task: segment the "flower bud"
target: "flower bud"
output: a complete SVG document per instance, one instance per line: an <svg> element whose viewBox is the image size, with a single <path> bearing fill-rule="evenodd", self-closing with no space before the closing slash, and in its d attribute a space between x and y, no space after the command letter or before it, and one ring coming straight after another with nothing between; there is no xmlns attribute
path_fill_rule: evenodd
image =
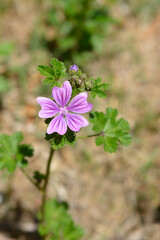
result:
<svg viewBox="0 0 160 240"><path fill-rule="evenodd" d="M81 87L83 83L82 79L77 79L76 81L76 85L79 87Z"/></svg>
<svg viewBox="0 0 160 240"><path fill-rule="evenodd" d="M74 70L76 73L79 69L78 66L74 64L74 65L71 66L70 69L72 72Z"/></svg>
<svg viewBox="0 0 160 240"><path fill-rule="evenodd" d="M81 77L82 80L86 80L87 78L86 74L84 72L83 74L82 72Z"/></svg>
<svg viewBox="0 0 160 240"><path fill-rule="evenodd" d="M72 81L76 82L79 78L77 75L74 75L71 77Z"/></svg>
<svg viewBox="0 0 160 240"><path fill-rule="evenodd" d="M92 83L90 81L86 81L85 84L86 91L87 89L89 91L92 87Z"/></svg>

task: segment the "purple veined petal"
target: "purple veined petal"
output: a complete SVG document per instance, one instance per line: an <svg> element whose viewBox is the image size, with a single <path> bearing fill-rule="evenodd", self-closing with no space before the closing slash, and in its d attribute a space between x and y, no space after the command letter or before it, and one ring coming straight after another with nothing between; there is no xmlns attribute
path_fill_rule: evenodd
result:
<svg viewBox="0 0 160 240"><path fill-rule="evenodd" d="M60 110L56 103L52 100L48 98L44 97L39 97L38 96L37 101L41 106L42 109L40 110L38 115L39 115L40 118L49 118L55 116Z"/></svg>
<svg viewBox="0 0 160 240"><path fill-rule="evenodd" d="M82 92L84 93L81 93L74 97L69 104L67 108L67 110L72 112L79 113L84 113L88 112L93 108L92 104L87 102L87 100L88 94L86 92Z"/></svg>
<svg viewBox="0 0 160 240"><path fill-rule="evenodd" d="M60 135L64 135L66 133L67 129L67 124L65 119L63 115L64 114L59 114L59 115L52 119L47 129L47 133L50 134L54 133L55 132L59 133Z"/></svg>
<svg viewBox="0 0 160 240"><path fill-rule="evenodd" d="M63 83L63 87L59 88L58 87L54 87L52 90L52 95L55 100L59 106L64 107L65 107L65 106L69 101L71 97L72 89L71 85L70 85L69 81L66 81Z"/></svg>
<svg viewBox="0 0 160 240"><path fill-rule="evenodd" d="M67 113L66 115L67 123L68 126L72 131L77 132L79 131L81 127L85 127L89 125L89 123L83 116L76 114L71 113Z"/></svg>

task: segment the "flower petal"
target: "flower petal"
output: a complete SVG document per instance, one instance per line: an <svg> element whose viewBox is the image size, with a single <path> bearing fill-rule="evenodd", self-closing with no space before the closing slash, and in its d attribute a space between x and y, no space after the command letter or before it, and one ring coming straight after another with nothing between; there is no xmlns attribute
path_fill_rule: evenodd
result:
<svg viewBox="0 0 160 240"><path fill-rule="evenodd" d="M54 133L55 132L59 133L60 135L64 135L66 133L67 129L67 124L65 119L63 115L64 114L59 114L59 115L52 119L52 120L49 124L48 128L47 129L47 133L50 134Z"/></svg>
<svg viewBox="0 0 160 240"><path fill-rule="evenodd" d="M55 116L60 110L56 103L52 100L48 98L44 97L39 97L38 96L37 101L41 106L42 110L39 111L39 117L42 118L49 118Z"/></svg>
<svg viewBox="0 0 160 240"><path fill-rule="evenodd" d="M52 91L52 95L55 100L59 106L64 107L65 107L65 106L69 101L71 97L72 89L71 85L70 85L69 81L65 81L63 85L63 87L59 88L58 87L54 87Z"/></svg>
<svg viewBox="0 0 160 240"><path fill-rule="evenodd" d="M74 97L69 104L67 108L67 110L77 113L85 113L89 111L93 108L92 104L87 102L87 100L88 94L86 92L82 92L84 93L81 93Z"/></svg>
<svg viewBox="0 0 160 240"><path fill-rule="evenodd" d="M72 131L77 132L79 131L81 127L85 127L89 125L89 123L83 116L76 114L71 113L67 113L66 116L68 126Z"/></svg>

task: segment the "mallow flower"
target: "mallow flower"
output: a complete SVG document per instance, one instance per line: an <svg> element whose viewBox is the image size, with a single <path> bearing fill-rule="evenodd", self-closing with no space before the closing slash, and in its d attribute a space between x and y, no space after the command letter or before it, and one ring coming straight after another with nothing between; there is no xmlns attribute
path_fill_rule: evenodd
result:
<svg viewBox="0 0 160 240"><path fill-rule="evenodd" d="M39 117L42 118L50 118L54 117L49 124L47 130L47 134L51 134L55 132L60 133L58 134L63 135L65 134L67 130L67 125L72 131L77 132L79 131L81 127L85 127L89 125L89 122L82 116L77 113L85 113L89 112L92 108L92 104L87 102L88 93L84 92L77 95L70 101L72 92L72 88L70 83L68 82L70 81L65 81L62 87L58 88L59 87L53 87L52 92L52 97L53 97L55 101L45 97L38 97L36 101L40 104L42 109L39 112Z"/></svg>

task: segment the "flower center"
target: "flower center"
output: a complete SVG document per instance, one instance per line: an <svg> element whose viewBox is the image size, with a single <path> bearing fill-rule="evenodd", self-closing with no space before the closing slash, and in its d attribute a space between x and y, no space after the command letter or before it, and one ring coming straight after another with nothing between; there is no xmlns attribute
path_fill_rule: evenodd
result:
<svg viewBox="0 0 160 240"><path fill-rule="evenodd" d="M68 112L68 111L65 106L64 108L60 108L60 113L64 114L65 116Z"/></svg>

